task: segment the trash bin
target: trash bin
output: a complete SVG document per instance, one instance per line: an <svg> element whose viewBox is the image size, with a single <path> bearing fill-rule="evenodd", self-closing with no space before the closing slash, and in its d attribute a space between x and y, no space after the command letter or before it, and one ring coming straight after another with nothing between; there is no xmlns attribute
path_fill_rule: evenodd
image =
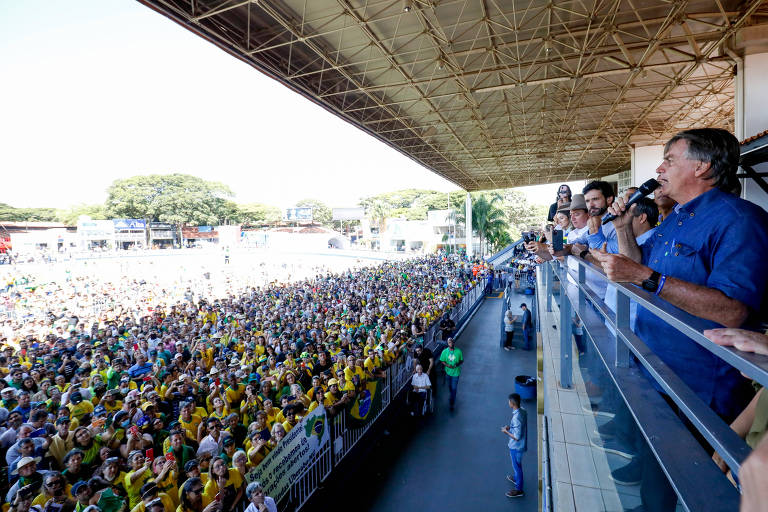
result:
<svg viewBox="0 0 768 512"><path fill-rule="evenodd" d="M522 400L530 400L536 398L536 378L526 375L520 375L515 377L515 390Z"/></svg>

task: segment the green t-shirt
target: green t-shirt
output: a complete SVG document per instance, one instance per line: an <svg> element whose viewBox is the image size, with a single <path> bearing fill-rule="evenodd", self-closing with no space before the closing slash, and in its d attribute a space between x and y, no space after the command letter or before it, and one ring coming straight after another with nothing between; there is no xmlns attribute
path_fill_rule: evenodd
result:
<svg viewBox="0 0 768 512"><path fill-rule="evenodd" d="M441 362L447 365L457 365L463 361L463 355L461 349L455 348L452 350L447 348L442 351L440 358ZM461 366L457 366L453 368L446 366L445 371L448 376L459 377L461 373Z"/></svg>

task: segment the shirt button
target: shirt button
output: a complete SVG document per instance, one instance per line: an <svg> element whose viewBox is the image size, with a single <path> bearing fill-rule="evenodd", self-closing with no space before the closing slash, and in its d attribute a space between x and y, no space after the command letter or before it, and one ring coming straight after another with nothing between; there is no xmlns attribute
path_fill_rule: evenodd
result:
<svg viewBox="0 0 768 512"><path fill-rule="evenodd" d="M664 241L666 242L663 244L668 245L668 241Z"/></svg>
<svg viewBox="0 0 768 512"><path fill-rule="evenodd" d="M691 212L690 215L690 217L694 217L694 212Z"/></svg>
<svg viewBox="0 0 768 512"><path fill-rule="evenodd" d="M656 259L655 258L654 263L657 263L658 261L658 259Z"/></svg>
<svg viewBox="0 0 768 512"><path fill-rule="evenodd" d="M679 223L678 221L678 226L682 226L682 221L680 221Z"/></svg>
<svg viewBox="0 0 768 512"><path fill-rule="evenodd" d="M679 252L675 252L675 256L679 256Z"/></svg>

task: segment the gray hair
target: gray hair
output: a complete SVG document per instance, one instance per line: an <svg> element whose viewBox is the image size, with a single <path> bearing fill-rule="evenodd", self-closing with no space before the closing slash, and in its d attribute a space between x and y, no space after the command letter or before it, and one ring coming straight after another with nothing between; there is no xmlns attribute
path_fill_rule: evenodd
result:
<svg viewBox="0 0 768 512"><path fill-rule="evenodd" d="M263 489L259 481L255 481L250 483L249 483L246 489L246 495L249 500L253 494L259 491L263 491Z"/></svg>

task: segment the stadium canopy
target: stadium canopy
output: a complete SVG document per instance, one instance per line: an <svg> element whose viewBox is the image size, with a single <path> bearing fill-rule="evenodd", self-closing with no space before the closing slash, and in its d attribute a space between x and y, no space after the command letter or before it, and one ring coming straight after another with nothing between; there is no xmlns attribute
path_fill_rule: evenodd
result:
<svg viewBox="0 0 768 512"><path fill-rule="evenodd" d="M760 1L548 0L139 0L384 142L467 191L482 190L599 177L630 169L631 145L656 145L683 128L706 126L732 128L734 113L734 62L730 46L738 30L766 12Z"/></svg>

